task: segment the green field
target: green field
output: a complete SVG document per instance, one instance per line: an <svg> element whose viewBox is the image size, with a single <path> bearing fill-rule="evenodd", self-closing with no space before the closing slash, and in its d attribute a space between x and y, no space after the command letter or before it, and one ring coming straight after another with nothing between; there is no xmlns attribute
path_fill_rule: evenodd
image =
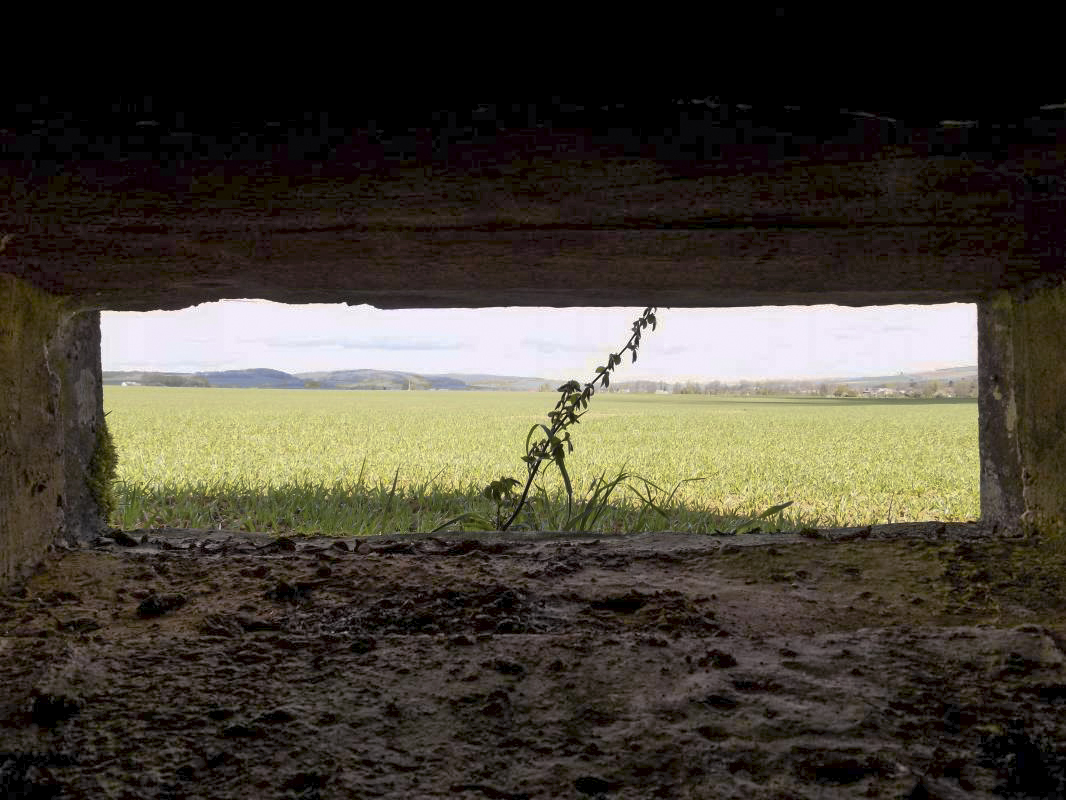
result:
<svg viewBox="0 0 1066 800"><path fill-rule="evenodd" d="M478 494L488 481L506 475L525 480L524 445L529 426L545 419L558 397L555 393L330 391L121 387L104 388L104 407L119 456L117 492L119 507L110 523L127 530L159 526L349 534L431 530L467 510L487 515L495 508ZM977 402L946 400L858 400L599 394L592 399L589 413L571 430L576 450L567 459L577 502L601 473L611 479L624 469L632 477L620 483L595 530L723 530L774 505L792 500L790 508L758 523L765 530L925 520L962 521L979 516ZM530 510L513 528L557 530L566 525L567 509L556 468L547 466ZM642 497L654 502L663 513L652 510Z"/></svg>

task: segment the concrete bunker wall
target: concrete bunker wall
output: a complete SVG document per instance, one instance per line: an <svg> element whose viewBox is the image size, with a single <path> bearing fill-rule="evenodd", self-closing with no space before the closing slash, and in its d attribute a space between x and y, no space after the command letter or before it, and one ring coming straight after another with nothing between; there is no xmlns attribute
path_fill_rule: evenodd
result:
<svg viewBox="0 0 1066 800"><path fill-rule="evenodd" d="M981 494L981 518L997 526L1060 536L1066 532L1066 395L1062 390L1066 383L1066 287L1038 288L1023 292L1001 292L978 306L980 402Z"/></svg>
<svg viewBox="0 0 1066 800"><path fill-rule="evenodd" d="M3 426L0 438L0 583L10 581L38 561L55 541L81 542L103 529L107 509L106 476L114 461L102 408L99 312L70 310L68 303L10 276L0 275L0 378L6 388L3 397ZM1057 535L1066 531L1066 397L1058 389L1066 383L1066 286L999 294L979 303L981 495L982 520L1001 530L1034 530Z"/></svg>
<svg viewBox="0 0 1066 800"><path fill-rule="evenodd" d="M637 118L624 110L542 124L528 108L505 121L499 109L389 137L376 125L352 124L318 133L267 128L232 141L187 133L178 117L145 129L133 118L101 161L99 131L73 132L50 149L70 154L64 164L42 162L35 150L0 172L0 234L7 246L0 253L0 581L8 580L58 538L86 537L101 526L101 475L108 461L101 388L98 310L173 309L220 298L255 297L290 303L329 302L369 303L382 308L510 305L711 307L836 303L848 305L960 302L979 303L982 517L1002 529L1066 530L1066 366L1066 187L1066 114L1008 127L1026 141L1013 145L1004 126L920 128L866 114L798 116L781 108L753 118L750 106L683 108L667 103ZM96 150L78 157L78 141Z"/></svg>
<svg viewBox="0 0 1066 800"><path fill-rule="evenodd" d="M100 504L105 498L108 441L103 417L100 366L99 312L71 310L68 303L7 275L0 274L0 423L0 584L10 581L35 564L56 541L78 542L102 527Z"/></svg>

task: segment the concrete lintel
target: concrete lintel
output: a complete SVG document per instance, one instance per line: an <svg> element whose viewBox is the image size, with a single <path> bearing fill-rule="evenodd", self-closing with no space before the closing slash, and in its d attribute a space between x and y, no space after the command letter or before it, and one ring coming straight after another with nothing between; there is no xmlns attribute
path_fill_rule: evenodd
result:
<svg viewBox="0 0 1066 800"><path fill-rule="evenodd" d="M378 165L372 144L354 133L333 158L224 162L188 158L179 163L66 161L62 174L39 176L0 172L0 193L12 199L0 208L0 231L11 240L0 258L0 269L87 308L118 310L175 309L215 300L252 297L288 303L365 302L381 308L524 306L720 307L725 306L974 302L991 291L1022 286L1051 271L1064 276L1063 180L1066 167L1053 142L1012 150L999 162L968 156L932 158L923 147L883 144L874 137L771 158L768 146L746 145L714 157L627 156L609 142L599 144L563 131L499 131L488 150L470 144L449 148L447 155Z"/></svg>

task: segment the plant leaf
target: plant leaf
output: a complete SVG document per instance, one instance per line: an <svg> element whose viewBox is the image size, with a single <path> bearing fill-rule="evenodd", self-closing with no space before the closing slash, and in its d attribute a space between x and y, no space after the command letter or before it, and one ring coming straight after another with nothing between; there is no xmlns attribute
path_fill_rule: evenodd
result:
<svg viewBox="0 0 1066 800"><path fill-rule="evenodd" d="M792 505L794 501L789 501L784 503L772 506L764 511L752 520L765 519L775 514Z"/></svg>
<svg viewBox="0 0 1066 800"><path fill-rule="evenodd" d="M525 449L528 454L529 451L531 438L533 434L540 425L539 423L534 423L527 434Z"/></svg>
<svg viewBox="0 0 1066 800"><path fill-rule="evenodd" d="M469 512L460 515L443 523L429 533L436 533L441 531L449 526L458 522L469 521L475 521L475 524L480 523L485 525L484 531L492 529L491 523L482 516Z"/></svg>
<svg viewBox="0 0 1066 800"><path fill-rule="evenodd" d="M573 491L570 477L565 466L564 458L560 452L559 457L556 462L563 479L568 498L572 498L573 495Z"/></svg>

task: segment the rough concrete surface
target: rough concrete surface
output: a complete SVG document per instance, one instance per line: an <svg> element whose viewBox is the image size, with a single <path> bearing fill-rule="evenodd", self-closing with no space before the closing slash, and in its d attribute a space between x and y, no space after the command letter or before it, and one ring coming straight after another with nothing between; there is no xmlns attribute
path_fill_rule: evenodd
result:
<svg viewBox="0 0 1066 800"><path fill-rule="evenodd" d="M700 536L461 535L291 539L201 531L143 531L54 555L46 569L0 600L0 783L10 796L159 798L296 797L608 798L1059 797L1066 789L1066 628L1061 557L1052 568L1038 540L992 537L972 524L930 524L830 532L826 535Z"/></svg>
<svg viewBox="0 0 1066 800"><path fill-rule="evenodd" d="M851 305L974 301L986 293L1023 284L1044 273L1063 274L1066 166L1055 138L1066 126L1063 110L1044 111L1046 119L979 130L906 130L906 126L837 113L813 121L778 115L749 118L667 104L648 119L624 115L504 128L500 119L453 131L443 122L411 134L410 150L387 153L389 143L370 128L342 129L330 138L302 124L278 132L252 156L206 158L213 138L182 131L183 152L160 132L152 143L129 141L127 159L72 155L46 175L16 163L0 175L0 230L13 238L0 258L0 269L90 308L121 310L173 309L222 298L254 297L289 303L334 302L369 303L382 308L612 305L698 307L837 303ZM932 142L953 136L961 141L941 155ZM257 138L243 133L229 144L235 150ZM68 150L83 139L71 132Z"/></svg>
<svg viewBox="0 0 1066 800"><path fill-rule="evenodd" d="M1060 388L1066 383L1066 363L1062 356L1066 338L1063 321L1066 310L1066 287L1039 287L1023 292L1001 293L979 305L978 323L979 341L981 482L982 518L1060 535L1066 531L1066 401Z"/></svg>
<svg viewBox="0 0 1066 800"><path fill-rule="evenodd" d="M0 274L0 487L0 586L40 559L58 535L73 541L80 535L89 536L101 531L96 505L87 486L89 466L95 446L97 429L103 418L100 372L100 342L99 315L94 312L75 313L66 303L10 276Z"/></svg>

